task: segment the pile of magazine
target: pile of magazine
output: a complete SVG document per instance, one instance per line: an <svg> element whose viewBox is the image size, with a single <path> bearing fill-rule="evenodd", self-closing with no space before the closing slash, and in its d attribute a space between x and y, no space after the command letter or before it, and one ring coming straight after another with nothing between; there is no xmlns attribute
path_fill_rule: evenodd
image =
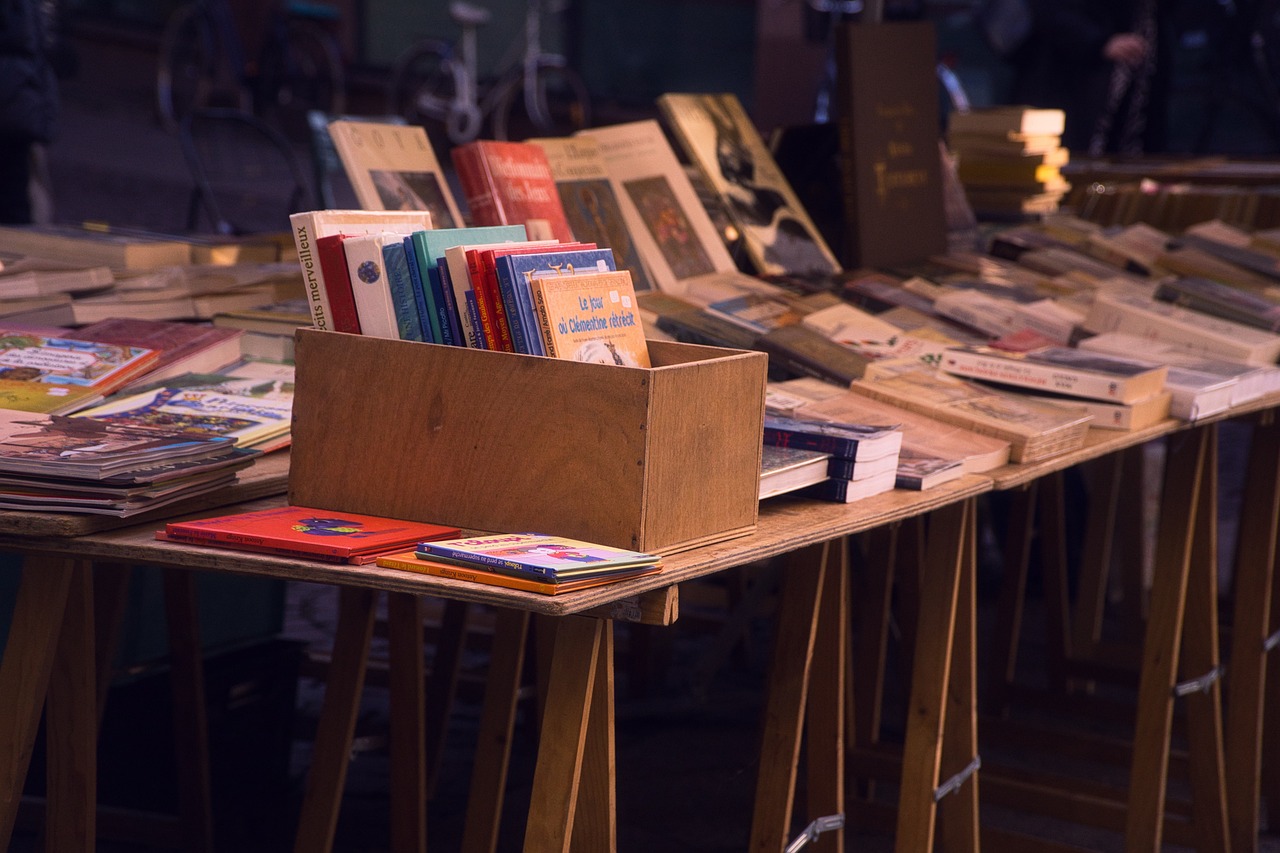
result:
<svg viewBox="0 0 1280 853"><path fill-rule="evenodd" d="M0 508L97 514L127 517L225 487L236 481L238 471L248 466L259 453L237 447L233 439L162 428L141 428L88 417L71 417L0 408Z"/></svg>

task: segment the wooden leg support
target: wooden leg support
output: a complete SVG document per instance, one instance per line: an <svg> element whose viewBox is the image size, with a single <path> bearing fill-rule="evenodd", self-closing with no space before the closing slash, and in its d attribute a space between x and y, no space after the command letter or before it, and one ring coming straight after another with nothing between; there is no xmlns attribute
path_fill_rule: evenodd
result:
<svg viewBox="0 0 1280 853"><path fill-rule="evenodd" d="M426 707L423 613L421 596L404 593L388 593L389 709L391 849L408 853L426 853L426 802L427 798Z"/></svg>
<svg viewBox="0 0 1280 853"><path fill-rule="evenodd" d="M97 739L92 572L89 563L77 561L71 580L46 701L46 732L48 775L46 826L46 849L50 851L91 851L95 848L96 826Z"/></svg>

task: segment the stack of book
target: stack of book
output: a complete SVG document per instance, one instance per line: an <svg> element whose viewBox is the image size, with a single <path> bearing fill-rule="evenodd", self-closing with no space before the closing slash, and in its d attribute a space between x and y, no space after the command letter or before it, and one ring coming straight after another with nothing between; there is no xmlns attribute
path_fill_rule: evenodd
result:
<svg viewBox="0 0 1280 853"><path fill-rule="evenodd" d="M992 218L1008 218L1056 211L1070 186L1060 171L1069 162L1069 151L1060 144L1066 115L1061 110L1006 106L952 113L948 130L948 144L957 157L957 173L976 214Z"/></svg>
<svg viewBox="0 0 1280 853"><path fill-rule="evenodd" d="M294 357L294 329L311 325L311 312L307 300L300 298L271 303L241 310L219 312L212 317L212 325L220 329L233 330L239 335L240 355L282 362L292 362Z"/></svg>
<svg viewBox="0 0 1280 853"><path fill-rule="evenodd" d="M159 351L126 343L111 343L77 339L64 335L64 330L15 328L0 331L0 397L7 408L52 414L69 414L94 405L132 380L156 366L160 356Z"/></svg>
<svg viewBox="0 0 1280 853"><path fill-rule="evenodd" d="M93 514L129 517L228 486L236 481L236 472L250 464L258 453L237 448L229 438L193 435L178 429L132 427L94 418L60 416L0 409L0 508Z"/></svg>
<svg viewBox="0 0 1280 853"><path fill-rule="evenodd" d="M824 500L847 503L891 490L895 487L899 456L904 436L898 424L861 424L808 421L772 415L765 415L763 437L765 445L830 453L826 480L800 490L799 494Z"/></svg>
<svg viewBox="0 0 1280 853"><path fill-rule="evenodd" d="M558 594L657 573L662 569L659 556L552 535L536 533L486 534L465 538L421 542L414 550L379 558L376 562L381 567L418 572L435 576L550 595Z"/></svg>

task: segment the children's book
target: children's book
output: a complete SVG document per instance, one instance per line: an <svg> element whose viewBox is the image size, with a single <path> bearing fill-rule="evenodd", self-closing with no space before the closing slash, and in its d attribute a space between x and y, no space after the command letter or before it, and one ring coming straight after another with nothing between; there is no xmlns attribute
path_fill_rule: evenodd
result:
<svg viewBox="0 0 1280 853"><path fill-rule="evenodd" d="M650 360L629 271L620 270L604 273L533 278L530 282L547 355L571 360L634 367L650 367Z"/></svg>
<svg viewBox="0 0 1280 853"><path fill-rule="evenodd" d="M54 331L0 330L0 407L48 414L67 414L94 404L155 365L161 356L159 351L129 344L103 343L56 336Z"/></svg>
<svg viewBox="0 0 1280 853"><path fill-rule="evenodd" d="M159 355L153 367L142 374L143 381L154 381L187 372L213 371L240 359L240 330L172 321L157 321L127 318L111 318L67 333L67 337L107 344L129 345L157 351Z"/></svg>
<svg viewBox="0 0 1280 853"><path fill-rule="evenodd" d="M429 211L435 227L461 227L463 220L441 165L423 128L419 126L340 119L329 123L329 133L362 208L372 211Z"/></svg>
<svg viewBox="0 0 1280 853"><path fill-rule="evenodd" d="M460 531L457 527L291 505L276 508L166 524L163 532L170 537L180 537L183 541L214 544L229 547L269 548L319 556L347 559L371 553L401 550L413 544L433 539L456 536Z"/></svg>
<svg viewBox="0 0 1280 853"><path fill-rule="evenodd" d="M657 103L675 136L717 197L723 201L725 209L743 237L743 244L757 272L768 275L789 274L830 274L840 271L840 265L815 224L810 219L736 95L729 93L669 93L659 96Z"/></svg>
<svg viewBox="0 0 1280 853"><path fill-rule="evenodd" d="M451 155L472 221L479 226L523 224L533 239L556 239L566 243L574 240L547 157L542 148L530 142L489 140L483 139L452 147Z"/></svg>
<svg viewBox="0 0 1280 853"><path fill-rule="evenodd" d="M554 275L573 275L616 270L614 254L609 248L592 249L495 253L495 268L499 292L511 326L516 351L536 355L546 355L530 284L533 278Z"/></svg>
<svg viewBox="0 0 1280 853"><path fill-rule="evenodd" d="M595 249L594 245L574 242L566 244L553 240L549 241L531 241L523 245L510 245L485 248L467 253L468 266L473 288L479 292L481 313L487 335L490 323L498 336L499 348L508 352L528 352L528 343L522 339L525 350L516 346L516 334L522 331L518 314L512 315L502 295L496 269L496 260L499 255L542 251L551 247L570 249Z"/></svg>
<svg viewBox="0 0 1280 853"><path fill-rule="evenodd" d="M421 557L413 551L377 557L376 562L379 567L411 571L434 576L549 595L555 595L598 586L657 573L661 570L660 565L643 565L632 568L622 569L607 574L573 578L537 580L533 577L495 571L484 568L469 568L456 564L446 563Z"/></svg>
<svg viewBox="0 0 1280 853"><path fill-rule="evenodd" d="M511 533L422 542L417 547L417 553L427 559L449 560L492 569L505 569L548 578L562 578L594 575L615 570L657 565L661 561L658 556L558 536L536 533Z"/></svg>

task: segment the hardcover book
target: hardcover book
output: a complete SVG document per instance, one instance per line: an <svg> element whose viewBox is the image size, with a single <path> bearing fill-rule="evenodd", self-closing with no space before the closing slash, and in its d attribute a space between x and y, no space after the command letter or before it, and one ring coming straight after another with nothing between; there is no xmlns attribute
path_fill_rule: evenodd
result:
<svg viewBox="0 0 1280 853"><path fill-rule="evenodd" d="M763 275L796 274L830 274L840 271L840 265L772 157L760 134L735 95L728 93L664 93L656 101L682 147L720 201L742 236L743 244L756 270Z"/></svg>
<svg viewBox="0 0 1280 853"><path fill-rule="evenodd" d="M821 451L840 458L862 461L895 455L900 451L903 435L898 424L835 423L820 421L811 421L766 414L764 421L764 444Z"/></svg>
<svg viewBox="0 0 1280 853"><path fill-rule="evenodd" d="M450 190L448 182L424 129L419 126L338 119L329 123L329 133L362 208L372 211L427 211L436 227L461 227L463 219Z"/></svg>
<svg viewBox="0 0 1280 853"><path fill-rule="evenodd" d="M241 358L240 344L241 330L170 321L155 321L125 318L112 318L68 332L65 337L81 340L143 348L157 352L158 356L152 367L139 377L144 381L154 381L189 372L212 372Z"/></svg>
<svg viewBox="0 0 1280 853"><path fill-rule="evenodd" d="M946 349L940 368L951 374L1050 393L1112 402L1131 403L1158 393L1163 389L1167 371L1165 366L1066 347L1047 347L1023 353L1016 353L988 347L960 347Z"/></svg>
<svg viewBox="0 0 1280 853"><path fill-rule="evenodd" d="M415 231L409 238L412 242L426 311L433 330L439 325L441 338L448 336L449 340L443 342L461 346L465 345L469 324L459 308L456 291L452 287L452 277L447 282L441 272L440 261L445 258L445 249L473 242L507 241L525 241L526 235L524 226L504 226L492 227L448 228Z"/></svg>
<svg viewBox="0 0 1280 853"><path fill-rule="evenodd" d="M628 270L612 272L533 278L530 282L547 355L572 360L635 367L650 367L650 360L634 292Z"/></svg>
<svg viewBox="0 0 1280 853"><path fill-rule="evenodd" d="M555 239L566 243L574 240L547 157L542 148L531 142L477 140L452 148L451 155L472 221L477 226L524 225L530 239Z"/></svg>
<svg viewBox="0 0 1280 853"><path fill-rule="evenodd" d="M569 538L531 532L527 533L497 534L419 543L416 553L429 559L443 559L479 567L502 569L545 578L569 578L596 575L622 569L656 565L661 562L658 556Z"/></svg>
<svg viewBox="0 0 1280 853"><path fill-rule="evenodd" d="M534 577L440 562L421 557L413 551L377 557L376 564L382 567L416 572L433 576L548 595L555 595L658 573L661 569L660 565L645 565L594 576L540 580Z"/></svg>
<svg viewBox="0 0 1280 853"><path fill-rule="evenodd" d="M499 292L511 326L515 351L536 355L547 355L532 295L531 283L534 278L556 275L573 275L608 272L616 269L614 254L609 248L579 249L579 250L495 253L495 267Z"/></svg>
<svg viewBox="0 0 1280 853"><path fill-rule="evenodd" d="M842 25L837 36L837 80L844 189L847 257L842 259L845 268L890 266L921 261L946 249L946 225L941 164L936 48L932 21Z"/></svg>
<svg viewBox="0 0 1280 853"><path fill-rule="evenodd" d="M615 256L614 269L629 269L637 293L653 290L634 242L623 219L621 206L609 179L598 141L588 136L530 139L528 141L541 147L546 156L574 239L592 242L612 250Z"/></svg>
<svg viewBox="0 0 1280 853"><path fill-rule="evenodd" d="M375 337L398 339L400 334L383 252L384 245L389 241L403 241L402 236L379 233L347 237L343 242L343 246L353 298L362 334Z"/></svg>
<svg viewBox="0 0 1280 853"><path fill-rule="evenodd" d="M566 250L594 250L596 246L576 242L566 244L553 240L543 241L531 241L522 246L512 245L487 248L468 253L467 260L473 288L478 292L482 319L487 334L491 324L496 330L500 346L496 347L508 352L530 352L531 348L528 338L538 326L532 324L527 331L521 324L521 316L518 304L509 304L503 294L497 268L497 259L508 254L534 253L562 247Z"/></svg>
<svg viewBox="0 0 1280 853"><path fill-rule="evenodd" d="M252 548L268 548L297 553L346 559L375 552L398 551L426 540L456 536L460 529L449 526L298 506L283 507L165 524L164 534L183 541L234 548L242 544Z"/></svg>

